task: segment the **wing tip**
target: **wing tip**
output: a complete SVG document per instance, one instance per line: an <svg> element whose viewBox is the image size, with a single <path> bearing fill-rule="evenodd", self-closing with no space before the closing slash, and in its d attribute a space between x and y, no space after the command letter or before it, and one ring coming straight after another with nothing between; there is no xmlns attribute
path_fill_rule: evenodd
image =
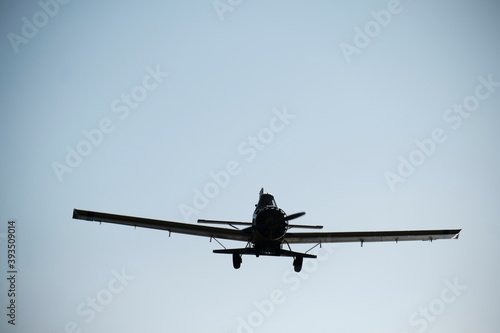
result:
<svg viewBox="0 0 500 333"><path fill-rule="evenodd" d="M94 221L95 213L96 212L87 211L76 209L74 209L73 212L73 219L78 219L83 220Z"/></svg>

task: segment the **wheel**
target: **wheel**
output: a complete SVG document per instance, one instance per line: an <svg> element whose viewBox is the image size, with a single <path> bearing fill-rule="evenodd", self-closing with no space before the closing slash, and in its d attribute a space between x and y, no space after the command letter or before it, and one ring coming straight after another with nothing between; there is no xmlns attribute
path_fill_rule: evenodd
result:
<svg viewBox="0 0 500 333"><path fill-rule="evenodd" d="M241 255L240 255L237 253L233 253L232 258L233 256L233 266L235 269L239 269L241 265L242 261Z"/></svg>
<svg viewBox="0 0 500 333"><path fill-rule="evenodd" d="M293 264L295 272L300 272L302 267L303 261L303 257L302 257L299 256L294 259Z"/></svg>

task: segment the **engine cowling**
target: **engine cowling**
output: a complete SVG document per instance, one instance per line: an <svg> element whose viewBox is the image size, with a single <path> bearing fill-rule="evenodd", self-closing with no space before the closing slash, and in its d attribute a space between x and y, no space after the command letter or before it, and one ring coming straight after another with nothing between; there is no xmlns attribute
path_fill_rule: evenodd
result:
<svg viewBox="0 0 500 333"><path fill-rule="evenodd" d="M278 240L284 236L286 232L287 228L287 222L285 218L286 215L284 211L277 207L265 207L257 214L256 219L256 225L258 233L264 238L270 240Z"/></svg>

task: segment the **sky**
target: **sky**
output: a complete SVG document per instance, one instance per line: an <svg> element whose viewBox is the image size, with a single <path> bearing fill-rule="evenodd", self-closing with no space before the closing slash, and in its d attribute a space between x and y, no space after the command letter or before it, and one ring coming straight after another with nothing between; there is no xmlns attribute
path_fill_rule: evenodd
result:
<svg viewBox="0 0 500 333"><path fill-rule="evenodd" d="M500 152L499 148L500 104L500 4L495 1L315 1L252 1L238 0L114 2L43 0L39 1L3 1L0 8L1 49L0 104L0 164L1 332L16 332L240 332L495 332L499 331L500 229ZM294 273L291 258L244 256L240 270L233 269L230 256L211 253L221 245L206 238L72 219L73 208L191 223L199 218L250 221L262 186L286 213L307 212L297 223L324 225L324 231L463 229L457 241L350 244L325 244L312 250L319 259L305 259L302 273ZM307 251L313 244L292 246L296 251ZM239 242L222 241L225 247L241 247Z"/></svg>

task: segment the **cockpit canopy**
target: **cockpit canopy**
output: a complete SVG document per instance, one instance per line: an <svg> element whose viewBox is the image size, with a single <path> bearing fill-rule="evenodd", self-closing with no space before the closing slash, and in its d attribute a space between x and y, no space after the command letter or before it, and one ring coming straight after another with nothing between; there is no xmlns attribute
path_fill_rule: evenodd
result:
<svg viewBox="0 0 500 333"><path fill-rule="evenodd" d="M268 206L276 206L276 203L273 196L270 194L262 194L260 197L257 207L260 208L262 208Z"/></svg>

